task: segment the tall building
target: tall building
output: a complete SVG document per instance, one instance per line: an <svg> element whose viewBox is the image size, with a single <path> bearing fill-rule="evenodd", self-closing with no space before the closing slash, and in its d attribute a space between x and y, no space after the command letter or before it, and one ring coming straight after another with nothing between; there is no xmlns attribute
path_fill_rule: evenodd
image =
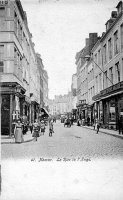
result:
<svg viewBox="0 0 123 200"><path fill-rule="evenodd" d="M48 75L46 70L43 70L43 98L44 106L48 112L48 91L49 93L48 84Z"/></svg>
<svg viewBox="0 0 123 200"><path fill-rule="evenodd" d="M85 42L85 46L81 51L76 54L76 58L77 72L77 110L78 116L80 119L85 118L87 118L88 112L88 62L85 58L86 56L91 54L91 50L95 44L98 40L99 38L97 34L98 33L89 33L89 38L86 38Z"/></svg>
<svg viewBox="0 0 123 200"><path fill-rule="evenodd" d="M76 107L77 103L77 74L76 73L72 75L72 81L71 88L72 102L72 110L73 118L76 119L77 119L77 111Z"/></svg>
<svg viewBox="0 0 123 200"><path fill-rule="evenodd" d="M119 115L123 115L123 3L121 0L116 7L118 11L112 11L110 19L106 22L106 31L105 33L100 40L99 44L92 50L93 59L96 61L102 70L102 71L96 66L94 67L95 79L95 96L94 94L93 99L95 102L95 107L97 115L101 122L103 127L109 128L118 129L118 119ZM97 60L95 60L96 56Z"/></svg>
<svg viewBox="0 0 123 200"><path fill-rule="evenodd" d="M64 114L72 112L72 107L73 109L72 102L72 93L70 92L67 93L69 94L61 95L55 95L55 98L53 100L49 100L49 111L51 115L57 115Z"/></svg>
<svg viewBox="0 0 123 200"><path fill-rule="evenodd" d="M76 54L77 74L77 104L78 116L80 119L84 117L90 116L91 122L95 118L99 119L102 127L112 129L118 129L118 119L120 115L123 115L123 3L121 0L116 7L116 11L112 11L110 19L106 23L106 31L102 34L101 38L97 37L97 41L92 39L92 35L88 38L94 41L92 45L89 45L89 41L90 40L86 39L86 45L81 51Z"/></svg>
<svg viewBox="0 0 123 200"><path fill-rule="evenodd" d="M44 100L43 96L44 90L43 86L43 82L44 78L43 80L44 67L42 59L40 54L37 53L37 62L39 70L40 80L40 107L43 108L44 104Z"/></svg>
<svg viewBox="0 0 123 200"><path fill-rule="evenodd" d="M24 120L29 120L33 122L38 116L41 100L40 91L41 87L40 76L40 70L38 66L36 52L35 54L34 44L32 41L32 35L29 30L28 25L26 13L23 9L22 5L20 0L15 0L13 1L7 0L5 1L1 1L0 8L0 73L1 107L1 127L2 133L7 134L11 134L13 120L17 119L21 117Z"/></svg>

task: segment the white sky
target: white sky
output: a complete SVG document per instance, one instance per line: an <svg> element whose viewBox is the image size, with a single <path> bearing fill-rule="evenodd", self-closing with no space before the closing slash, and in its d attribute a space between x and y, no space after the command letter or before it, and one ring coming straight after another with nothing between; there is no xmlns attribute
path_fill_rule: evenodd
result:
<svg viewBox="0 0 123 200"><path fill-rule="evenodd" d="M33 36L33 41L35 44L35 48L36 52L40 53L46 70L48 71L49 79L49 97L52 98L56 95L62 94L66 94L71 87L72 74L76 72L75 58L76 52L80 51L84 47L85 43L85 38L88 38L89 34L93 32L97 32L100 37L105 30L105 25L106 21L110 18L111 11L116 10L116 6L120 0L40 0L42 2L44 1L45 3L39 3L39 0L25 0L21 0L23 8L27 13L28 22L30 31Z"/></svg>

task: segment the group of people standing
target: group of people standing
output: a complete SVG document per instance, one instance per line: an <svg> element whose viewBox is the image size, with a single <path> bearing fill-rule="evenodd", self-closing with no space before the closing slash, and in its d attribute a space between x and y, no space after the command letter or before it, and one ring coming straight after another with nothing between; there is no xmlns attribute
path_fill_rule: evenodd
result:
<svg viewBox="0 0 123 200"><path fill-rule="evenodd" d="M32 137L35 137L36 142L37 140L37 136L38 138L41 131L42 135L44 135L45 129L45 124L43 120L42 119L39 123L37 119L36 119L34 123L25 123L20 120L22 119L19 119L15 122L13 122L12 127L12 135L14 135L15 141L15 143L20 143L24 142L24 136L27 132L29 129L32 135Z"/></svg>
<svg viewBox="0 0 123 200"><path fill-rule="evenodd" d="M12 127L12 133L13 131L12 135L14 135L15 141L15 143L20 143L24 142L24 136L27 132L29 129L32 135L32 137L36 138L35 139L36 142L37 140L37 139L40 135L44 135L46 127L45 128L45 124L44 120L37 121L39 120L36 119L34 123L25 123L20 120L22 119L19 119L15 122L13 122ZM49 135L51 138L53 131L54 133L53 124L53 120L49 120Z"/></svg>

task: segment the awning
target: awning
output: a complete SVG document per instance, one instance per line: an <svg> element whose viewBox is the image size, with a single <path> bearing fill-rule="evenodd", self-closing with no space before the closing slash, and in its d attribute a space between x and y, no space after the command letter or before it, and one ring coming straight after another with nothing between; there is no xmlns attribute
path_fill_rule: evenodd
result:
<svg viewBox="0 0 123 200"><path fill-rule="evenodd" d="M44 108L41 108L41 112L45 114L42 114L42 116L45 115L49 116L49 115L48 111Z"/></svg>

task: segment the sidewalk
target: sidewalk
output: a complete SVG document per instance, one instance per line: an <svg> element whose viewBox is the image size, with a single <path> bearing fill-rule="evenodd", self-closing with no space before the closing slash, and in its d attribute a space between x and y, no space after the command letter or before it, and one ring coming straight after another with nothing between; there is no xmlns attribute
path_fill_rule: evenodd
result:
<svg viewBox="0 0 123 200"><path fill-rule="evenodd" d="M12 138L8 135L1 135L1 144L8 144L15 143L15 140L13 136ZM32 136L31 132L29 131L23 136L24 138L24 142L23 143L29 142L34 140L34 138Z"/></svg>
<svg viewBox="0 0 123 200"><path fill-rule="evenodd" d="M99 131L98 135L100 133L102 133L113 136L119 138L123 139L123 135L121 134L119 134L119 132L114 130L104 129L105 128L100 128ZM95 131L93 126L80 126L87 129L90 129L96 132L97 131Z"/></svg>

